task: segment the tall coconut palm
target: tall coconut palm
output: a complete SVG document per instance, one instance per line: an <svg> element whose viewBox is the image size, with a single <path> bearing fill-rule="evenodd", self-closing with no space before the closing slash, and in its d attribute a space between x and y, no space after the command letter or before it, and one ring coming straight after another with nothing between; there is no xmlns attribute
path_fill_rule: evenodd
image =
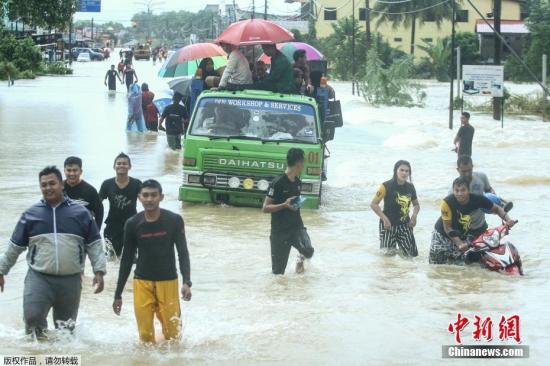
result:
<svg viewBox="0 0 550 366"><path fill-rule="evenodd" d="M377 23L377 27L386 22L390 22L395 29L401 26L411 29L411 43L410 54L414 56L415 46L415 39L417 22L420 25L427 21L434 21L439 29L444 20L450 20L452 17L452 5L451 1L441 2L444 0L413 0L409 1L397 0L388 0L384 2L376 2L375 6L373 10L373 15L378 17ZM455 0L457 3L458 10L460 0Z"/></svg>

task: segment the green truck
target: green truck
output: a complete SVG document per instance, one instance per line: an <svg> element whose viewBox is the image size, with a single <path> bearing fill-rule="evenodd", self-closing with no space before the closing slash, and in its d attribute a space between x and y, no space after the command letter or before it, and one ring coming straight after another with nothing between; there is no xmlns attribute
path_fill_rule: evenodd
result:
<svg viewBox="0 0 550 366"><path fill-rule="evenodd" d="M305 166L302 176L302 194L306 199L303 208L318 208L321 202L323 181L326 175L326 142L333 139L335 128L342 125L339 103L321 100L301 95L289 95L257 90L237 91L203 91L196 99L188 129L183 144L183 182L178 196L183 202L222 203L238 206L261 207L271 180L286 170L286 153L292 147L304 149L305 154Z"/></svg>

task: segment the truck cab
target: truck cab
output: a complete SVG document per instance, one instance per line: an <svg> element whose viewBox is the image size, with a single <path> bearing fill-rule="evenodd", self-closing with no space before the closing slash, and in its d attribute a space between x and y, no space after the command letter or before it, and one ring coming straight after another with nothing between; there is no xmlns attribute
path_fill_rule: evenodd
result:
<svg viewBox="0 0 550 366"><path fill-rule="evenodd" d="M341 116L331 115L329 104L316 98L300 95L283 94L257 90L236 91L204 91L193 101L194 107L188 129L183 142L183 182L178 196L183 202L221 203L239 206L261 207L271 181L286 170L286 154L290 148L302 148L305 153L305 166L302 175L302 194L306 199L303 208L318 208L321 201L323 179L326 175L326 143L334 137L334 129L341 126Z"/></svg>

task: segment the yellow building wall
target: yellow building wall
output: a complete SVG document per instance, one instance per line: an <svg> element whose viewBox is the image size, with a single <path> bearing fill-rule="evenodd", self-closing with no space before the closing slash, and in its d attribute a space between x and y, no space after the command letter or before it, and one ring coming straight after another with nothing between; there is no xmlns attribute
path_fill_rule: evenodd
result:
<svg viewBox="0 0 550 366"><path fill-rule="evenodd" d="M378 18L375 13L371 13L371 31L380 33L389 43L393 47L400 49L408 53L410 52L411 38L411 31L410 27L400 26L394 29L391 24L386 22L377 27ZM416 46L427 44L421 40L427 38L431 38L435 42L440 39L451 35L451 21L442 22L440 27L438 28L435 22L427 22L420 24L417 20L415 42ZM455 25L456 32L475 32L475 25L477 20L481 18L475 10L470 5L467 0L463 0L461 9L468 10L468 22L456 22ZM318 0L319 4L327 8L338 8L337 13L337 20L352 16L352 1L342 0ZM502 14L501 18L507 20L520 20L520 2L516 0L502 0ZM333 31L332 25L338 21L328 21L324 20L324 11L320 10L316 24L317 37L322 38L330 35ZM492 12L492 0L472 0L481 13L485 15ZM359 21L359 9L365 7L365 0L355 0L355 16L361 28L364 32L365 21ZM417 46L415 50L415 55L421 57L425 54ZM374 8L375 0L370 0L370 7ZM400 42L394 39L397 38L401 38Z"/></svg>

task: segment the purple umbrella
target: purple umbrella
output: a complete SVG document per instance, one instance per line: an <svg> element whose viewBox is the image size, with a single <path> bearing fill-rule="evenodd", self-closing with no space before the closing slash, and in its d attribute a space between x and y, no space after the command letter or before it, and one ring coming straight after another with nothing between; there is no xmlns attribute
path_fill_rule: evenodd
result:
<svg viewBox="0 0 550 366"><path fill-rule="evenodd" d="M323 54L315 48L307 43L299 42L288 42L284 43L277 44L277 48L285 55L290 62L293 62L293 55L296 50L306 50L306 56L308 60L323 60L324 58ZM258 60L264 61L267 65L271 63L271 58L263 53Z"/></svg>

